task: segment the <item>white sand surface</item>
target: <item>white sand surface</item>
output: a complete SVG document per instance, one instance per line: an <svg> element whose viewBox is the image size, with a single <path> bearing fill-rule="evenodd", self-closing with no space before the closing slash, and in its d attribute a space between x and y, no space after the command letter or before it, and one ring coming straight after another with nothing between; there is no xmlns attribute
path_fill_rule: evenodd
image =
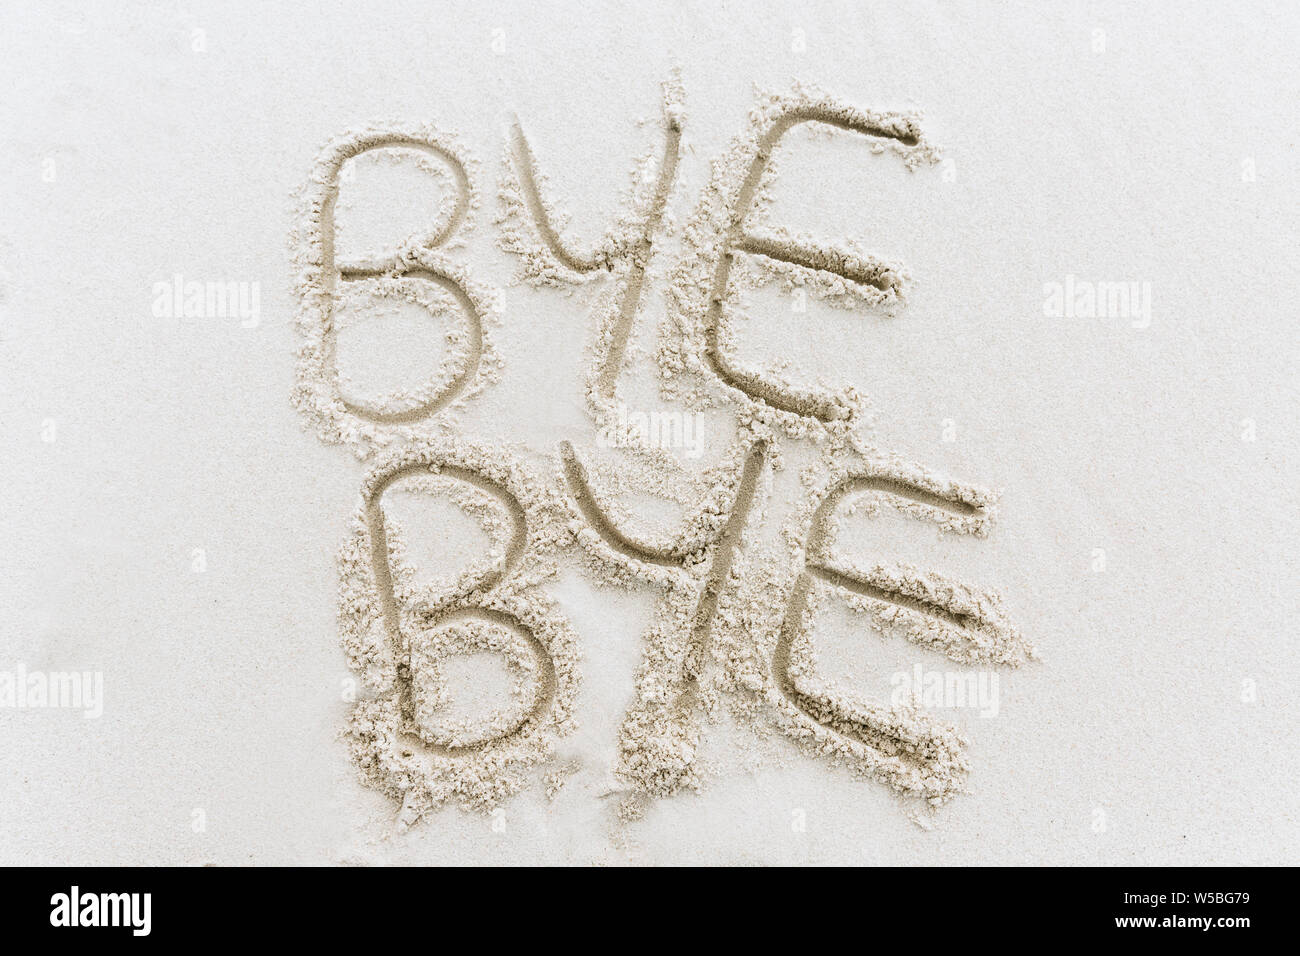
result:
<svg viewBox="0 0 1300 956"><path fill-rule="evenodd" d="M103 682L93 707L0 705L0 862L245 864L536 863L1138 864L1294 863L1300 850L1297 440L1300 272L1300 11L1280 4L823 3L511 4L379 1L362 5L36 3L6 7L0 44L0 478L0 681L78 672ZM627 453L602 446L584 394L598 318L614 291L608 275L561 287L517 282L520 260L502 248L499 198L513 123L524 131L566 240L589 250L626 209L631 173L663 152L662 88L678 74L682 97L680 162L617 388L630 409L691 411L658 391L656 352L672 329L669 285L714 162L746 132L754 105L808 83L858 110L914 114L943 159L914 169L858 134L804 128L782 140L764 214L773 224L859 249L907 270L906 303L895 310L839 306L768 283L747 293L736 362L861 395L870 447L999 497L987 537L945 533L892 507L843 518L835 542L846 561L904 561L998 591L1016 631L1039 655L1016 668L962 664L901 637L831 596L814 616L818 674L845 698L884 702L912 670L997 677L995 707L927 707L966 737L963 791L935 808L792 742L771 719L740 712L721 686L698 730L697 780L673 795L641 794L618 770L620 734L663 595L650 583L611 588L576 547L537 586L570 627L581 658L571 731L544 762L524 768L520 791L484 809L410 806L361 781L345 738L358 681L344 653L336 555L350 536L376 443L329 444L290 399L298 380L301 198L327 143L372 125L432 126L453 138L477 201L445 254L500 305L488 332L493 374L415 436L455 434L552 476L566 440L605 485L632 469ZM444 168L394 156L345 180L339 254L362 255L434 226L455 183ZM399 297L339 340L347 376L371 397L420 383L457 344ZM455 505L396 497L387 509L422 580L436 590L481 556L492 534ZM737 572L761 583L809 493L799 474L819 467L811 440L780 436L783 469L764 467ZM628 528L676 527L701 490L676 477L656 496L644 486L610 491ZM460 718L481 725L512 682L509 667L473 658L447 666ZM177 275L181 282L242 283L247 315L174 316L155 300ZM703 414L698 446L673 449L688 478L718 464L736 437L738 410L724 400ZM1103 308L1053 308L1054 289L1075 301L1103 283ZM741 587L734 605L757 620L775 609ZM1105 288L1134 289L1131 315L1105 307Z"/></svg>

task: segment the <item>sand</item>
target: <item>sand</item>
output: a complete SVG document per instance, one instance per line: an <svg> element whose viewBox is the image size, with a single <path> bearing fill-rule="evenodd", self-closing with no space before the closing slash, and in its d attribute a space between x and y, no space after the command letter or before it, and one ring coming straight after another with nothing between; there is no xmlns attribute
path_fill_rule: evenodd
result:
<svg viewBox="0 0 1300 956"><path fill-rule="evenodd" d="M1286 640L1296 601L1293 295L1297 279L1289 104L1300 90L1294 14L1204 10L1184 19L1107 5L1045 17L1030 7L697 7L633 12L391 4L368 15L250 9L19 12L3 71L15 95L0 143L12 169L0 242L8 458L0 720L9 749L0 860L69 863L1019 863L1238 863L1290 861L1297 851L1294 661ZM5 695L16 674L43 692Z"/></svg>

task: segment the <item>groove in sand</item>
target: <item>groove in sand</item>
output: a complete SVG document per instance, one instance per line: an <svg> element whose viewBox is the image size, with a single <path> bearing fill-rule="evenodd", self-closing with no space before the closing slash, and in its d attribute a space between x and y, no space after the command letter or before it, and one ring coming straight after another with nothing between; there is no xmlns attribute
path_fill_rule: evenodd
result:
<svg viewBox="0 0 1300 956"><path fill-rule="evenodd" d="M458 281L436 268L420 267L405 270L397 274L397 278L424 280L435 284L452 294L466 319L469 341L463 366L446 386L424 403L408 409L387 411L346 398L335 388L341 402L353 414L381 424L410 424L434 415L454 402L475 378L483 358L483 322L481 310ZM326 362L337 382L337 330L332 319L325 335ZM339 271L340 281L354 281L390 275L386 270L349 268Z"/></svg>
<svg viewBox="0 0 1300 956"><path fill-rule="evenodd" d="M687 683L679 701L679 710L689 710L697 695L709 649L712 625L721 593L728 583L735 552L741 541L756 494L758 482L766 454L766 445L758 441L745 458L734 501L716 547L708 575L695 612L689 647L683 665L683 679Z"/></svg>
<svg viewBox="0 0 1300 956"><path fill-rule="evenodd" d="M680 674L681 689L672 705L677 720L689 723L707 658L720 595L728 583L736 549L740 544L753 504L767 449L766 442L758 441L751 446L743 461L726 521L715 539L701 541L697 546L668 549L656 548L631 540L613 524L595 502L584 470L569 442L561 443L561 454L565 477L578 508L586 521L610 548L628 558L662 567L682 568L687 557L713 546L710 566L694 609L691 628Z"/></svg>
<svg viewBox="0 0 1300 956"><path fill-rule="evenodd" d="M953 627L967 629L984 623L976 616L958 612L943 604L914 596L829 565L823 560L830 520L838 504L848 495L865 492L876 492L938 508L957 515L970 516L984 513L980 505L957 496L949 497L900 479L878 474L861 474L847 477L829 490L814 512L805 551L805 565L798 575L786 608L771 665L773 678L782 695L810 719L835 732L846 734L866 746L878 748L881 740L872 741L871 736L885 737L920 760L916 747L901 740L889 727L887 720L868 719L864 727L859 719L845 714L828 698L800 691L790 673L790 651L802 628L812 580L819 580L870 599L887 603L940 620Z"/></svg>
<svg viewBox="0 0 1300 956"><path fill-rule="evenodd" d="M402 466L378 479L365 502L365 518L370 540L372 568L391 650L398 663L399 705L407 729L403 733L441 756L461 754L526 732L548 709L555 692L554 664L549 653L532 631L513 615L497 609L482 607L462 608L439 614L438 609L475 591L487 592L501 582L521 558L526 547L527 535L525 512L516 497L499 484L467 468L444 464L435 472L431 472L427 461ZM505 506L512 519L512 535L501 564L432 605L422 605L416 609L430 627L476 617L508 628L525 637L540 666L542 675L534 704L527 715L507 731L488 740L462 745L428 743L409 729L414 717L411 670L400 627L401 612L394 593L382 496L394 483L408 476L434 474L467 483L492 496Z"/></svg>
<svg viewBox="0 0 1300 956"><path fill-rule="evenodd" d="M743 228L763 174L781 137L791 128L804 122L818 122L877 138L892 139L908 146L918 143L916 134L889 129L866 120L862 122L829 109L800 107L780 116L760 139L748 171L736 195L713 278L705 322L705 358L714 373L727 384L778 410L831 422L840 417L843 411L837 403L811 397L799 397L754 375L732 367L721 350L719 328L728 291L735 252L745 252L762 255L836 274L849 281L868 284L883 290L893 288L897 278L887 267L873 261L859 262L857 258L831 250L800 246L748 235Z"/></svg>
<svg viewBox="0 0 1300 956"><path fill-rule="evenodd" d="M911 483L880 474L864 474L847 477L830 490L815 510L805 552L808 556L805 567L808 572L823 580L872 599L884 601L940 619L957 627L966 628L978 623L974 618L956 612L940 604L887 588L826 563L825 545L830 533L829 522L837 506L846 496L867 492L876 492L915 502L962 516L981 514L984 508L958 497L948 497Z"/></svg>
<svg viewBox="0 0 1300 956"><path fill-rule="evenodd" d="M526 713L511 726L492 735L458 744L453 744L431 741L419 736L411 729L415 723L415 709L413 697L413 684L408 667L405 679L401 681L400 709L405 726L402 732L404 737L413 738L433 752L445 756L463 755L489 745L502 742L527 733L545 718L556 693L557 685L554 663L546 648L530 629L513 614L494 608L476 607L451 612L439 618L432 626L439 627L467 620L485 620L514 633L526 641L540 669L535 694Z"/></svg>
<svg viewBox="0 0 1300 956"><path fill-rule="evenodd" d="M333 382L335 393L348 411L362 418L382 424L409 424L436 414L454 401L474 378L482 361L483 343L483 311L456 279L439 269L428 267L408 268L396 257L375 262L341 265L336 262L335 210L340 190L339 176L342 165L346 160L375 149L402 148L424 152L444 162L451 170L456 186L456 200L450 219L426 242L429 248L440 246L456 233L468 213L470 194L468 175L462 162L453 154L437 144L400 134L377 133L360 137L337 151L326 168L327 184L319 217L319 239L324 292L332 311L338 282L392 275L432 282L450 293L466 317L470 339L468 355L462 369L439 393L417 407L390 412L344 398L340 390L337 363L337 328L332 314L327 317L324 332L324 364Z"/></svg>
<svg viewBox="0 0 1300 956"><path fill-rule="evenodd" d="M679 158L681 131L676 121L669 120L666 128L664 153L655 190L638 239L630 254L631 261L619 307L617 320L611 333L608 350L600 360L600 368L597 378L598 394L610 399L614 397L618 374L621 369L643 290L646 269L652 252L654 235L660 225L675 178Z"/></svg>
<svg viewBox="0 0 1300 956"><path fill-rule="evenodd" d="M945 748L934 735L925 735L919 740L908 740L886 713L847 713L829 697L800 691L790 673L790 650L799 633L807 603L811 575L806 571L798 576L786 610L772 663L772 673L777 687L782 695L809 719L835 733L845 736L879 754L901 753L906 764L926 769Z"/></svg>
<svg viewBox="0 0 1300 956"><path fill-rule="evenodd" d="M682 568L687 557L699 549L658 548L634 540L619 530L599 506L592 492L586 471L570 442L560 442L561 459L565 477L574 501L586 522L611 549L631 559L665 567Z"/></svg>
<svg viewBox="0 0 1300 956"><path fill-rule="evenodd" d="M583 273L612 268L613 260L627 258L629 263L606 353L598 359L597 390L602 397L612 398L644 287L645 272L653 249L654 236L659 227L674 183L680 156L681 128L676 119L666 122L664 148L656 184L635 242L629 249L614 250L603 255L582 255L569 251L555 228L540 195L536 160L520 125L516 122L512 129L513 156L525 205L543 243L558 261L574 272Z"/></svg>

